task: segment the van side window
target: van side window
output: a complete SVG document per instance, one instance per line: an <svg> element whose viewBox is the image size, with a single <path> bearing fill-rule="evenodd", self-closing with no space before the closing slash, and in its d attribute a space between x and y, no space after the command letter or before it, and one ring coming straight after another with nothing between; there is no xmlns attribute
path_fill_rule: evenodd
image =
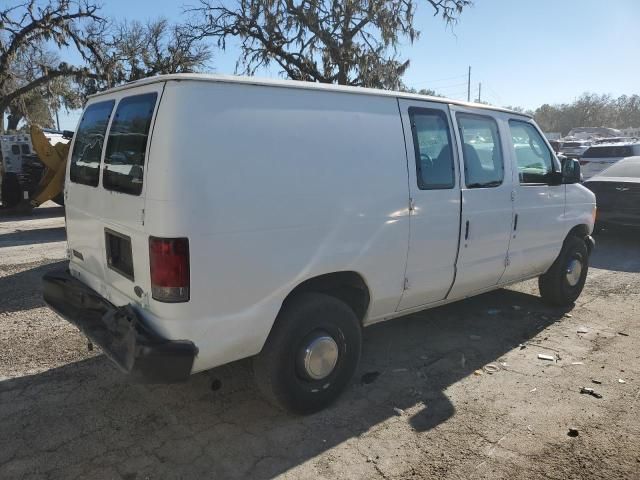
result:
<svg viewBox="0 0 640 480"><path fill-rule="evenodd" d="M27 155L31 153L30 150L29 145L27 144L22 144L21 147L21 153Z"/></svg>
<svg viewBox="0 0 640 480"><path fill-rule="evenodd" d="M458 113L456 116L462 145L466 184L466 188L483 188L496 187L502 184L504 177L504 164L497 122L493 118L481 115Z"/></svg>
<svg viewBox="0 0 640 480"><path fill-rule="evenodd" d="M553 171L553 155L547 146L541 135L534 126L527 122L516 120L509 120L509 125L513 142L519 175L520 184L534 184L547 183L547 175Z"/></svg>
<svg viewBox="0 0 640 480"><path fill-rule="evenodd" d="M448 120L446 113L440 110L411 107L408 111L411 125L416 165L418 187L422 190L441 189L449 189L454 187L455 181L451 138Z"/></svg>
<svg viewBox="0 0 640 480"><path fill-rule="evenodd" d="M17 155L21 154L20 153L20 149L19 145L15 144L13 144L11 148L12 154Z"/></svg>
<svg viewBox="0 0 640 480"><path fill-rule="evenodd" d="M149 131L157 97L157 92L123 98L119 103L111 126L107 143L104 165L103 180L103 186L107 189L134 195L141 195L144 172L146 150Z"/></svg>
<svg viewBox="0 0 640 480"><path fill-rule="evenodd" d="M77 183L97 187L99 180L99 168L105 135L110 116L115 103L113 100L96 103L87 107L80 122L76 136L71 158L70 171L70 181Z"/></svg>

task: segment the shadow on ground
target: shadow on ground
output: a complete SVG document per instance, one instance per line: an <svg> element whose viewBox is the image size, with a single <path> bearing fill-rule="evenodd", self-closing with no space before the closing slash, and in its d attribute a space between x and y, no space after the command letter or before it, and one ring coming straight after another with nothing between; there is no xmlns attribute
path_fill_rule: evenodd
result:
<svg viewBox="0 0 640 480"><path fill-rule="evenodd" d="M9 478L34 473L53 478L68 478L76 475L132 478L174 478L270 478L307 461L338 444L355 438L396 414L393 407L415 411L409 422L418 431L430 430L455 414L455 408L443 392L447 387L500 357L563 316L563 312L544 308L538 297L513 291L503 290L367 328L360 372L346 393L331 408L310 417L295 417L284 414L263 401L254 388L248 361L241 361L192 377L188 383L176 385L142 385L129 383L102 356L57 368L44 373L0 382L0 477ZM381 373L373 383L362 383L362 374L377 372ZM222 388L214 392L210 387L214 378L222 381Z"/></svg>
<svg viewBox="0 0 640 480"><path fill-rule="evenodd" d="M46 306L42 298L41 285L42 276L51 270L63 268L67 261L59 261L43 265L4 276L0 276L0 295L2 295L2 300L0 303L0 314L5 313L31 309ZM2 268L0 265L0 275L2 275Z"/></svg>
<svg viewBox="0 0 640 480"><path fill-rule="evenodd" d="M49 227L51 228L46 228L23 230L13 232L0 235L0 248L21 245L25 245L45 243L64 241L66 240L66 236L65 227Z"/></svg>
<svg viewBox="0 0 640 480"><path fill-rule="evenodd" d="M590 258L590 267L616 271L634 273L640 272L640 229L608 229L595 236L596 246Z"/></svg>
<svg viewBox="0 0 640 480"><path fill-rule="evenodd" d="M0 223L5 222L12 222L37 219L44 219L64 216L64 207L60 206L53 207L42 207L34 209L26 213L12 210L0 207Z"/></svg>

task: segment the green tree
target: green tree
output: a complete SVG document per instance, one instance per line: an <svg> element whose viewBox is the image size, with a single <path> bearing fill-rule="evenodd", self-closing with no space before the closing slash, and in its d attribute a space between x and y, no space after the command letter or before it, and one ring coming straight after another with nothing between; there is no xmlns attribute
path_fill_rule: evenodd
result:
<svg viewBox="0 0 640 480"><path fill-rule="evenodd" d="M26 114L27 105L37 106L42 110L42 102L35 97L46 95L47 89L55 80L66 79L78 80L94 75L85 65L78 66L58 61L51 48L63 49L67 48L75 50L85 62L95 59L97 51L96 41L105 24L104 20L98 16L98 7L84 0L54 0L47 2L35 0L26 0L13 6L3 7L0 11L0 119L4 118L5 113L11 113L14 127L17 118ZM3 120L0 124L0 131L4 129ZM62 96L57 101L61 101L66 97Z"/></svg>
<svg viewBox="0 0 640 480"><path fill-rule="evenodd" d="M273 61L281 69L281 73L292 79L347 85L399 89L402 85L401 78L409 65L409 60L398 57L399 43L405 39L412 43L418 38L419 32L413 24L417 0L237 0L233 2L215 2L211 0L200 0L200 5L189 10L193 20L186 25L195 39L213 38L223 50L229 40L234 39L240 42L241 53L235 71L252 75L259 68L269 66ZM455 22L465 7L471 4L471 0L425 0L447 24Z"/></svg>
<svg viewBox="0 0 640 480"><path fill-rule="evenodd" d="M144 23L133 21L116 24L101 37L99 56L101 60L95 67L97 75L84 81L85 93L93 93L102 89L160 74L183 73L192 73L204 67L211 58L211 50L200 41L185 33L180 25L171 24L164 17Z"/></svg>

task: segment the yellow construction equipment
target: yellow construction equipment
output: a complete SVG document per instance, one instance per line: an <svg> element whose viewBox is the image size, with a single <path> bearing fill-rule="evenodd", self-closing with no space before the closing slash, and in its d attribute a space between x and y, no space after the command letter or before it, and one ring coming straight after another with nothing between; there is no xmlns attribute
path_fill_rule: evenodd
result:
<svg viewBox="0 0 640 480"><path fill-rule="evenodd" d="M34 208L49 200L56 198L63 192L67 158L71 142L51 144L40 127L31 124L30 129L30 133L33 150L46 167L44 174L41 179L36 190L29 201L30 205Z"/></svg>

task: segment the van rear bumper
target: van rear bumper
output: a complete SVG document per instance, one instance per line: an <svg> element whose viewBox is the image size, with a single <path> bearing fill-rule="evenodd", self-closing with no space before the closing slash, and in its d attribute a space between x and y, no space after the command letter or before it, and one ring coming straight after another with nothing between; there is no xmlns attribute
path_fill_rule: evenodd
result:
<svg viewBox="0 0 640 480"><path fill-rule="evenodd" d="M151 330L131 305L119 307L112 304L86 285L72 276L67 269L49 272L43 278L43 296L46 303L61 316L76 326L94 343L125 373L136 380L152 383L171 383L185 381L190 375L194 360L198 350L193 342L185 340L168 340L161 337Z"/></svg>

